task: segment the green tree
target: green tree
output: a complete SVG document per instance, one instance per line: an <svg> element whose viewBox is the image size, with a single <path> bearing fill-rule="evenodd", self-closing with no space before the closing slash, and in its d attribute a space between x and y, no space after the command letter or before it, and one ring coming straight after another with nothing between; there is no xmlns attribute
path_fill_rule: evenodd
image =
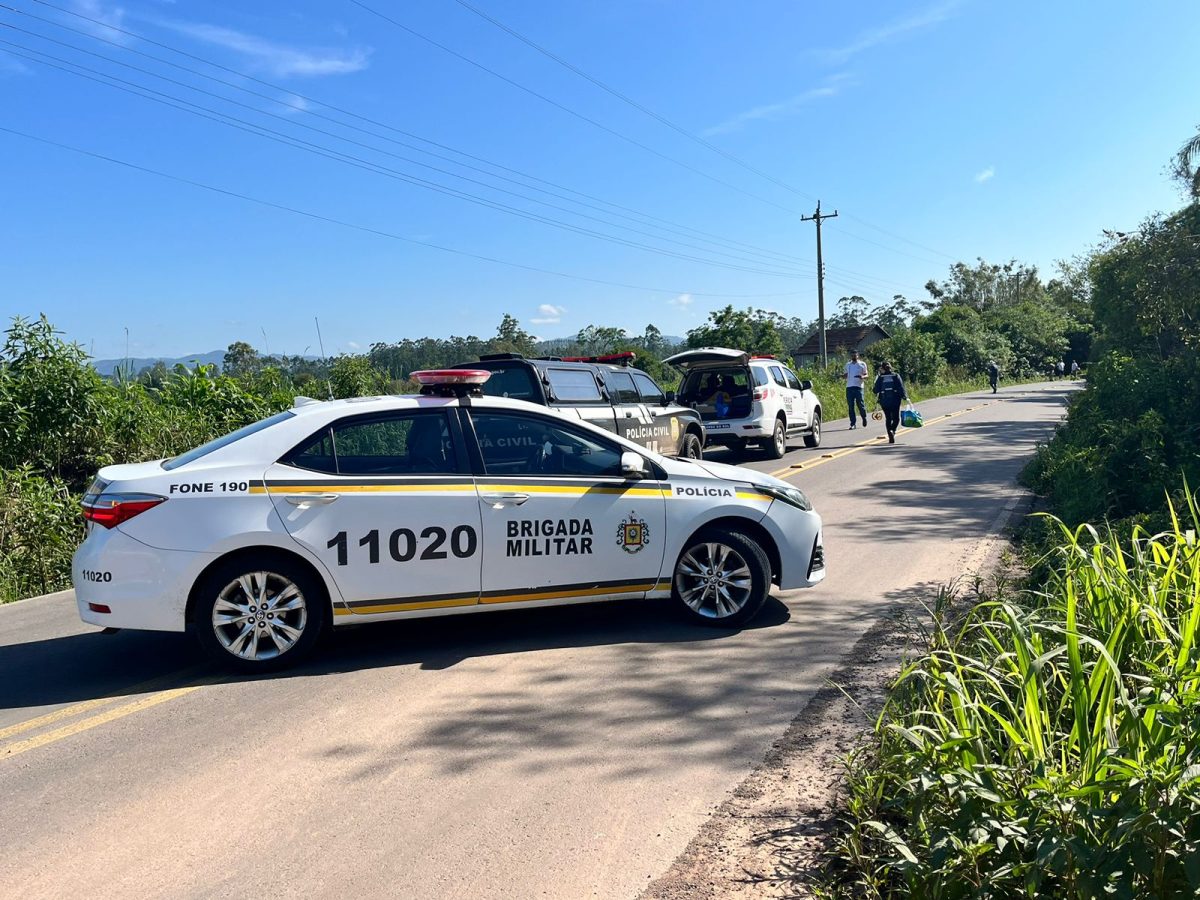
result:
<svg viewBox="0 0 1200 900"><path fill-rule="evenodd" d="M932 384L940 378L945 367L945 362L935 341L929 335L913 330L900 332L888 339L877 342L868 347L865 354L877 372L880 364L886 361L908 382L923 384Z"/></svg>
<svg viewBox="0 0 1200 900"><path fill-rule="evenodd" d="M1197 134L1190 138L1179 150L1174 160L1174 173L1176 177L1185 187L1192 198L1200 200L1200 128Z"/></svg>
<svg viewBox="0 0 1200 900"><path fill-rule="evenodd" d="M736 310L731 305L711 312L707 323L689 331L686 344L690 347L720 346L757 353L784 355L785 349L771 314L763 310L748 309Z"/></svg>
<svg viewBox="0 0 1200 900"><path fill-rule="evenodd" d="M582 350L582 355L599 355L617 352L630 349L634 343L622 328L589 325L577 334L576 339Z"/></svg>
<svg viewBox="0 0 1200 900"><path fill-rule="evenodd" d="M827 319L827 328L849 328L860 327L867 324L871 309L869 302L859 294L848 297L842 297L837 302L837 312Z"/></svg>
<svg viewBox="0 0 1200 900"><path fill-rule="evenodd" d="M381 395L387 393L391 384L391 379L388 374L373 367L368 357L363 355L347 355L343 354L335 358L331 364L329 382L334 397L341 399L353 397Z"/></svg>
<svg viewBox="0 0 1200 900"><path fill-rule="evenodd" d="M259 366L259 357L257 352L248 342L238 341L229 345L223 357L222 370L224 374L236 377L255 373Z"/></svg>
<svg viewBox="0 0 1200 900"><path fill-rule="evenodd" d="M87 361L87 355L78 344L65 342L43 314L35 321L16 316L7 330L0 356L0 421L4 438L0 442L0 468L15 469L27 464L38 474L55 475L75 484L93 474L96 412L105 383Z"/></svg>
<svg viewBox="0 0 1200 900"><path fill-rule="evenodd" d="M518 320L510 314L505 313L498 328L496 336L491 343L490 352L508 352L532 355L535 348L535 342L532 336L521 328Z"/></svg>

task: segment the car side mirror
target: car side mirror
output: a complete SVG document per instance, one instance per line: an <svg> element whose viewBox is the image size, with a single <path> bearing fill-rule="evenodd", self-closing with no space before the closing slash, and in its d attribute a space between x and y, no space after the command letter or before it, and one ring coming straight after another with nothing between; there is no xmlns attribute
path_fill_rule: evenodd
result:
<svg viewBox="0 0 1200 900"><path fill-rule="evenodd" d="M623 451L620 462L622 475L627 478L632 479L645 477L647 473L645 459L639 454L632 451Z"/></svg>
<svg viewBox="0 0 1200 900"><path fill-rule="evenodd" d="M810 391L814 388L811 380L804 380L800 382L802 391Z"/></svg>
<svg viewBox="0 0 1200 900"><path fill-rule="evenodd" d="M665 395L665 399L667 404L671 404L676 402L677 398L676 392L673 390L668 390Z"/></svg>

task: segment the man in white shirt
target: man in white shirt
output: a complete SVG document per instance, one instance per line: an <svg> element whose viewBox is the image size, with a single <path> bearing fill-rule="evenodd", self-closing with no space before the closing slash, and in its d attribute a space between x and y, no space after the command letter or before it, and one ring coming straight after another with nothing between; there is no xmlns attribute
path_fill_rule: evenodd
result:
<svg viewBox="0 0 1200 900"><path fill-rule="evenodd" d="M856 406L862 420L863 426L867 426L867 417L864 400L864 386L869 373L867 365L860 361L858 351L852 351L850 360L845 367L847 404L849 409L850 423L850 429L856 428Z"/></svg>

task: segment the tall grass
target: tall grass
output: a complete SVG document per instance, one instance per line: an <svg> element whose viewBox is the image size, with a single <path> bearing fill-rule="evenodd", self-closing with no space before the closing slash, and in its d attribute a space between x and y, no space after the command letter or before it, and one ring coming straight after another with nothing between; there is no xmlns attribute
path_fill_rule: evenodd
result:
<svg viewBox="0 0 1200 900"><path fill-rule="evenodd" d="M844 863L832 892L840 896L950 898L1050 897L1095 898L1191 897L1200 893L1200 558L1195 533L1200 517L1194 497L1186 492L1182 520L1172 508L1170 530L1152 535L1135 526L1125 539L1087 526L1071 529L1052 519L1061 534L1046 590L987 598L956 619L946 596L938 606L926 653L904 671L875 729L875 744L851 758L848 825L837 848Z"/></svg>

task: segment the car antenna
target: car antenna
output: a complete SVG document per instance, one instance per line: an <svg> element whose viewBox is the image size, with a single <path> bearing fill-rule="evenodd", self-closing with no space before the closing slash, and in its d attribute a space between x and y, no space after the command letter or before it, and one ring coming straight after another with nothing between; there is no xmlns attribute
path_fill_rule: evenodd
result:
<svg viewBox="0 0 1200 900"><path fill-rule="evenodd" d="M319 323L319 318L314 315L314 321L316 328L322 361L326 369L328 399L332 401L334 399L327 360L325 354Z"/></svg>

